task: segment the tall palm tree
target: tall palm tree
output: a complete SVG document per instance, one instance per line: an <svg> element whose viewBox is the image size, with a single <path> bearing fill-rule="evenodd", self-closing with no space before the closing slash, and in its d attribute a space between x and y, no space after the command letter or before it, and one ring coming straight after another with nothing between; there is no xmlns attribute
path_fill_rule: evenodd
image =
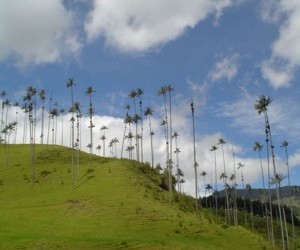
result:
<svg viewBox="0 0 300 250"><path fill-rule="evenodd" d="M13 123L8 123L2 131L0 131L2 133L6 134L7 136L7 141L5 141L5 167L7 166L8 160L8 146L10 143L10 136L14 130L16 125L16 122L11 122Z"/></svg>
<svg viewBox="0 0 300 250"><path fill-rule="evenodd" d="M224 213L225 223L228 223L228 215L227 210L229 211L228 207L227 206L227 202L226 191L228 187L227 181L226 181L228 177L226 173L222 172L220 176L220 180L224 180L223 181L225 192L225 197L226 201L225 199Z"/></svg>
<svg viewBox="0 0 300 250"><path fill-rule="evenodd" d="M43 89L39 91L39 94L38 92L42 105L42 114L41 129L40 142L43 146L44 130L44 119L45 107L46 93L44 89Z"/></svg>
<svg viewBox="0 0 300 250"><path fill-rule="evenodd" d="M93 123L93 117L94 111L92 103L92 94L95 92L92 86L89 86L86 91L85 93L89 96L89 108L88 112L90 120L90 126L89 124L90 132L90 154L93 154L93 134L92 129L96 126ZM90 165L92 165L92 162L90 157Z"/></svg>
<svg viewBox="0 0 300 250"><path fill-rule="evenodd" d="M214 152L214 166L215 172L214 170L215 176L215 188L214 192L215 200L216 216L218 213L218 194L217 179L218 174L217 171L216 155L216 151L218 148L214 145L213 145L210 150L210 151Z"/></svg>
<svg viewBox="0 0 300 250"><path fill-rule="evenodd" d="M127 109L126 115L124 119L124 129L122 141L121 151L121 155L120 157L122 160L123 156L124 146L126 134L127 126L128 122L127 121L128 116L129 118L130 105L128 104L126 105L125 106L126 111Z"/></svg>
<svg viewBox="0 0 300 250"><path fill-rule="evenodd" d="M176 156L176 171L179 167L179 157L180 149L178 147L178 138L179 134L176 132L174 132L172 136L172 139L176 140L175 141L175 148L174 153ZM177 180L177 183L181 182L179 181L181 180Z"/></svg>
<svg viewBox="0 0 300 250"><path fill-rule="evenodd" d="M136 119L135 122L135 140L136 156L136 160L139 161L140 161L139 156L139 146L138 135L137 137L138 133L138 119ZM137 94L136 90L131 90L128 96L131 98L132 98L134 107L134 116L132 117L137 117L138 115L137 116L136 101Z"/></svg>
<svg viewBox="0 0 300 250"><path fill-rule="evenodd" d="M66 85L67 88L70 88L71 94L71 138L72 156L72 188L74 191L75 184L74 186L75 176L74 158L75 156L75 129L74 124L75 120L74 115L75 111L74 104L74 96L73 89L75 84L74 83L73 78L71 78L67 80Z"/></svg>
<svg viewBox="0 0 300 250"><path fill-rule="evenodd" d="M154 167L154 161L153 144L153 136L154 134L152 130L151 119L152 114L153 116L153 112L152 108L148 107L147 107L144 113L145 116L148 116L149 128L150 134L149 132L150 137L150 141L151 153L151 165L153 169Z"/></svg>
<svg viewBox="0 0 300 250"><path fill-rule="evenodd" d="M29 109L28 105L26 102L22 105L21 109L23 110L24 114L25 118L24 116L23 127L23 144L26 144L27 140L27 129L28 131L27 124L27 120L30 120L28 119Z"/></svg>
<svg viewBox="0 0 300 250"><path fill-rule="evenodd" d="M32 120L33 118L32 124L33 122L32 127L32 132L33 142L35 145L35 141L36 137L35 138L36 132L36 117L37 103L36 99L37 89L35 87L31 86L29 86L27 90L27 92L31 95L32 109L33 109L32 116L33 114Z"/></svg>
<svg viewBox="0 0 300 250"><path fill-rule="evenodd" d="M170 145L169 143L170 150L169 148L170 156L169 154L170 161L169 159L170 164L169 169L170 167L170 173L172 178L173 161L172 152L173 152L172 141L173 132L172 123L172 99L171 92L175 90L174 89L171 85L166 85L165 88L166 92L168 92L169 104L169 138Z"/></svg>
<svg viewBox="0 0 300 250"><path fill-rule="evenodd" d="M282 148L284 148L286 159L286 163L288 178L289 196L289 201L291 216L292 227L293 239L294 247L296 250L297 246L297 241L295 232L294 221L294 216L292 204L292 195L291 188L290 177L289 162L288 157L288 153L287 146L288 148L288 143L287 141L283 141L281 145Z"/></svg>
<svg viewBox="0 0 300 250"><path fill-rule="evenodd" d="M64 115L65 111L62 107L59 111L59 112L61 116L61 144L63 147L64 143Z"/></svg>
<svg viewBox="0 0 300 250"><path fill-rule="evenodd" d="M6 91L1 91L0 94L1 99L2 97L1 108L1 118L0 127L0 131L2 131L4 127L4 111L5 103L4 105L5 100L3 98L7 95ZM2 133L0 133L0 143L2 143Z"/></svg>
<svg viewBox="0 0 300 250"><path fill-rule="evenodd" d="M100 127L100 130L103 131L103 134L100 139L103 141L103 148L102 146L103 150L103 157L105 157L105 142L106 138L105 131L106 129L107 131L108 127L104 125Z"/></svg>
<svg viewBox="0 0 300 250"><path fill-rule="evenodd" d="M55 123L56 120L58 115L59 115L59 113L57 109L58 108L53 108L53 109L49 111L49 116L51 120L52 118L52 145L56 144L55 137L56 128Z"/></svg>
<svg viewBox="0 0 300 250"><path fill-rule="evenodd" d="M181 180L184 175L184 174L181 168L178 168L176 174L176 175L178 182L178 192L182 193L182 184Z"/></svg>
<svg viewBox="0 0 300 250"><path fill-rule="evenodd" d="M229 201L227 187L227 178L224 179L225 195L226 200L225 211L225 215L226 215L227 212L227 221L225 216L226 223L227 222L229 225L231 220L230 218ZM223 145L226 143L224 139L222 138L220 138L218 144L221 145L223 160L223 170L225 175L227 175L226 172L225 159L224 154L224 150Z"/></svg>
<svg viewBox="0 0 300 250"><path fill-rule="evenodd" d="M127 111L126 116L124 119L124 125L125 123L124 130L122 143L121 154L121 158L123 158L123 155L124 145L126 137L127 126L128 124L130 134L131 132L131 124L133 121L132 117L128 114L128 113ZM128 111L130 110L130 106L128 105L127 104Z"/></svg>
<svg viewBox="0 0 300 250"><path fill-rule="evenodd" d="M274 147L272 139L270 123L269 124L268 111L268 106L271 104L272 100L270 97L267 97L263 95L256 100L256 103L254 107L257 111L259 115L263 114L264 116L265 126L266 142L267 144L268 170L269 184L270 182L270 178L269 155L269 145L270 143L271 154L272 156L273 174L275 177L277 174L275 160ZM285 245L284 232L282 217L281 205L279 201L278 203L278 208L280 223L281 232L282 244L282 248L285 249ZM277 200L280 201L280 194L278 186L278 182L275 183L276 187L276 192ZM274 238L272 238L272 242L274 245ZM271 207L270 210L271 212Z"/></svg>
<svg viewBox="0 0 300 250"><path fill-rule="evenodd" d="M245 187L248 193L249 197L248 196L250 205L251 223L252 231L254 231L254 226L253 211L253 206L251 196L252 188L250 184L246 184L246 186Z"/></svg>
<svg viewBox="0 0 300 250"><path fill-rule="evenodd" d="M169 201L171 205L172 203L172 178L171 167L170 169L171 164L169 154L169 150L168 143L166 143L166 165L166 169L168 173L168 177L169 191ZM165 120L163 120L160 125L164 127L165 137L166 142L168 141L168 132L167 121Z"/></svg>
<svg viewBox="0 0 300 250"><path fill-rule="evenodd" d="M272 212L271 210L268 214L268 208L267 203L265 198L266 194L265 180L263 166L262 164L261 151L263 147L257 140L254 144L253 149L254 151L258 151L259 158L260 162L261 173L263 188L263 198L264 208L266 215L266 220L268 236L270 243L272 238L273 236L273 225ZM269 188L268 192L269 196L269 203L271 200L271 192ZM270 212L271 216L269 217L268 215ZM270 221L270 226L269 223L269 219Z"/></svg>
<svg viewBox="0 0 300 250"><path fill-rule="evenodd" d="M207 202L206 187L206 182L205 177L207 174L207 172L203 171L200 173L200 176L204 177L203 178L204 189L205 195L205 199L206 209L207 207Z"/></svg>
<svg viewBox="0 0 300 250"><path fill-rule="evenodd" d="M233 147L233 144L232 146L232 150L233 166L233 177L232 175L233 179L234 183L233 182L234 200L234 210L233 217L235 226L236 225L238 225L238 217L237 200L237 192L236 188L237 190L236 170L236 166L235 155Z"/></svg>
<svg viewBox="0 0 300 250"><path fill-rule="evenodd" d="M100 157L101 146L102 145L97 145L96 149L98 152L98 153Z"/></svg>
<svg viewBox="0 0 300 250"><path fill-rule="evenodd" d="M32 184L35 184L36 181L35 176L35 156L34 129L34 120L35 120L33 112L34 108L34 98L36 91L34 87L30 86L27 89L27 91L23 99L26 102L28 110L29 125L30 139L30 155L31 159L32 175Z"/></svg>
<svg viewBox="0 0 300 250"><path fill-rule="evenodd" d="M208 195L211 196L211 192L213 188L212 187L210 184L207 184L205 188L205 190L209 191L208 192ZM210 198L210 207L212 210L211 200Z"/></svg>
<svg viewBox="0 0 300 250"><path fill-rule="evenodd" d="M8 123L9 123L8 118L9 108L11 105L11 101L7 99L4 101L4 106L6 107L6 111L5 120L4 127L7 127ZM7 133L4 134L5 138L4 136L4 141L6 141Z"/></svg>
<svg viewBox="0 0 300 250"><path fill-rule="evenodd" d="M285 230L286 246L287 249L290 249L289 242L289 238L287 225L285 212L284 208L283 199L277 201L281 204L283 218L284 228ZM279 193L281 189L281 182L282 182L284 178L282 174L278 174L278 173L273 177L271 179L271 184L278 184L279 189Z"/></svg>
<svg viewBox="0 0 300 250"><path fill-rule="evenodd" d="M194 163L195 181L195 190L196 208L196 212L198 209L198 177L197 170L198 164L196 160L196 150L195 133L195 123L194 104L192 100L191 105L192 118L193 136L193 153Z"/></svg>
<svg viewBox="0 0 300 250"><path fill-rule="evenodd" d="M15 125L14 142L15 145L17 142L17 137L18 127L18 123L19 107L19 102L15 102L14 106L16 107L16 113L15 111L16 116L15 121L16 124Z"/></svg>
<svg viewBox="0 0 300 250"><path fill-rule="evenodd" d="M239 162L238 165L238 169L240 169L241 173L242 188L243 190L244 196L243 194L244 210L245 226L247 225L247 221L246 206L245 188L244 180L243 169L246 166L244 165L243 164Z"/></svg>
<svg viewBox="0 0 300 250"><path fill-rule="evenodd" d="M136 97L140 98L139 99L140 114L141 128L141 134L140 132L141 138L141 162L143 162L143 131L144 129L142 116L143 118L143 115L142 100L141 96L143 95L143 90L139 88L136 91Z"/></svg>

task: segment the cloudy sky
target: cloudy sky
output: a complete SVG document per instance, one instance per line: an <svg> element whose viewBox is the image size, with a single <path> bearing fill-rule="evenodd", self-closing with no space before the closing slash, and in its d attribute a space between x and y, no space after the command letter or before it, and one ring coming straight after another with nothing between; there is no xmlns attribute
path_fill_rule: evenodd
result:
<svg viewBox="0 0 300 250"><path fill-rule="evenodd" d="M260 95L270 96L273 100L269 108L269 114L276 155L276 165L279 173L287 175L284 150L280 146L282 141L287 140L292 184L299 185L300 163L300 114L299 105L300 89L299 85L300 75L300 2L296 0L263 1L239 0L82 0L0 0L0 91L5 90L11 103L20 102L28 86L32 85L39 89L46 89L48 108L50 96L59 108L69 109L71 100L70 91L66 87L66 80L72 77L76 85L74 89L75 100L80 102L85 115L82 121L82 149L86 150L89 141L87 112L89 99L84 93L89 85L97 91L92 96L95 110L94 147L103 143L99 139L102 134L100 127L104 125L108 127L106 133L108 141L116 136L122 142L124 128L125 104L134 105L128 94L133 89L141 88L144 92L142 96L144 107L152 107L154 111L152 122L154 133L155 162L164 165L165 153L164 132L160 124L163 118L163 98L156 93L161 86L171 84L174 88L173 95L173 131L178 131L179 163L185 175L185 191L194 194L192 129L190 103L193 99L195 104L196 147L199 172L206 171L209 182L214 166L214 157L210 149L222 137L227 143L223 146L228 176L233 172L234 161L232 155L234 150L236 163L244 163L245 181L255 187L261 187L260 169L257 153L253 151L253 143L258 140L264 145L264 122L254 109L254 104ZM70 114L58 118L58 137L57 142L69 146ZM16 119L17 107L9 107L8 121L18 120L17 142L23 143L24 115L21 111ZM151 162L148 122L144 119L144 160ZM223 170L222 152L220 148L216 152L219 175ZM265 147L262 153L264 167L266 172L266 152ZM38 111L37 124L41 123L41 110ZM203 185L201 181L199 193L203 194ZM63 126L64 141L60 138ZM120 156L121 142L117 149ZM37 134L41 133L37 127Z"/></svg>

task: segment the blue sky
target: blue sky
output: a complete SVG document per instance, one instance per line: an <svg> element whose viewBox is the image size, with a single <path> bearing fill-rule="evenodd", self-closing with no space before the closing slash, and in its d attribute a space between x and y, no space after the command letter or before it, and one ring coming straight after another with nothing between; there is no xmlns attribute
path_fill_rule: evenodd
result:
<svg viewBox="0 0 300 250"><path fill-rule="evenodd" d="M300 4L297 0L263 1L239 0L184 0L125 0L121 1L113 0L56 0L48 1L32 0L17 1L0 0L0 89L7 92L7 98L13 101L21 101L25 90L30 85L46 90L48 97L52 96L59 106L68 109L71 96L65 85L67 79L73 77L76 84L75 99L81 102L83 109L87 110L88 98L83 92L91 85L96 91L93 97L95 112L95 140L101 136L99 129L103 124L109 126L108 137L122 138L124 112L124 106L133 102L127 97L130 89L143 88L143 106L151 106L154 110L153 122L155 133L154 139L156 152L155 161L164 164L164 145L163 132L159 124L163 118L163 99L155 94L162 85L171 84L174 88L174 131L179 132L178 145L181 149L180 165L185 174L187 192L193 195L192 136L190 102L193 97L196 106L197 156L200 171L213 172L213 156L209 149L222 136L227 142L224 149L228 175L233 171L232 147L236 154L236 161L245 164L246 181L256 187L260 186L260 172L256 153L251 150L255 141L264 142L263 118L258 116L253 107L259 95L269 95L274 99L269 109L271 128L273 132L278 171L286 176L284 152L280 146L283 140L288 140L292 183L299 185L300 163L299 125L300 121L299 101L300 31L299 23L300 13ZM82 145L88 141L88 117L82 121L83 133ZM145 159L150 161L149 139L145 138ZM64 127L65 144L68 140L69 126L66 115ZM222 169L221 151L217 151L219 174ZM15 107L10 107L10 121L15 119ZM145 134L148 126L145 120ZM265 150L262 154L265 163Z"/></svg>

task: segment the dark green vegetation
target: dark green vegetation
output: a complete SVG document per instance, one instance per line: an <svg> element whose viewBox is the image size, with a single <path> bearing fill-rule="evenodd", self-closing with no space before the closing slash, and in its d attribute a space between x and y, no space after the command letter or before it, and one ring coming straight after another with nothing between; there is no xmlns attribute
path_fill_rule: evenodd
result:
<svg viewBox="0 0 300 250"><path fill-rule="evenodd" d="M223 218L216 217L208 210L199 207L199 213L195 214L195 201L191 198L177 193L173 194L173 204L169 205L169 193L162 188L162 176L146 165L125 159L121 160L94 156L80 152L80 176L75 175L74 190L72 192L72 150L57 146L35 146L35 159L36 175L34 186L31 181L31 170L30 145L8 145L7 150L4 145L0 145L0 214L0 249L253 249L273 249L266 240L258 234L254 234L240 226L230 226L223 224ZM89 160L93 161L92 168ZM6 159L5 150L8 154ZM6 164L2 163L7 160Z"/></svg>

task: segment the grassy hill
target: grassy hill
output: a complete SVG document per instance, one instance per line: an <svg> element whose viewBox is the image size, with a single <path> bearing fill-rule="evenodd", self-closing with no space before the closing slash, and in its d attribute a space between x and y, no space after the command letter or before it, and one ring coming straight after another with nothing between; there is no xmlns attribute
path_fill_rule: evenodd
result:
<svg viewBox="0 0 300 250"><path fill-rule="evenodd" d="M147 166L133 161L96 157L92 157L93 167L90 166L90 156L80 151L80 171L75 173L75 189L72 191L71 172L71 149L55 146L36 146L35 153L37 182L32 186L31 179L30 146L26 145L9 145L7 163L5 155L5 146L0 144L0 249L129 249L256 249L272 249L263 238L243 228L224 225L220 219L216 218L207 210L201 208L198 214L194 214L194 203L193 198L176 194L172 207L168 201L168 193L159 186L161 176Z"/></svg>

